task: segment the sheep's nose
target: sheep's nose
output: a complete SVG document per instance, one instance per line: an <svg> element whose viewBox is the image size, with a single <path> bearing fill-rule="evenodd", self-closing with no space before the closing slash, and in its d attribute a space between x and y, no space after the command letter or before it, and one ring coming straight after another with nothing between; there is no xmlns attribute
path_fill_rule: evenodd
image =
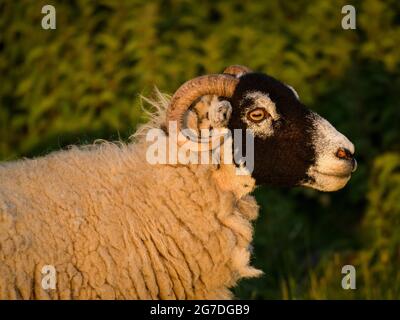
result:
<svg viewBox="0 0 400 320"><path fill-rule="evenodd" d="M354 154L349 151L348 149L344 148L339 148L336 153L336 157L340 159L345 160L351 161L353 169L352 170L353 173L357 168L357 162L355 158L354 159Z"/></svg>

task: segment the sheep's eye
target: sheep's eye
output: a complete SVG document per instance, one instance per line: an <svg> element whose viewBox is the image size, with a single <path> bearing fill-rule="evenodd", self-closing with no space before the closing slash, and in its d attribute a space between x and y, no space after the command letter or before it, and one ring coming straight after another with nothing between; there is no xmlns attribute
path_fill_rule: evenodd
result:
<svg viewBox="0 0 400 320"><path fill-rule="evenodd" d="M252 110L247 114L247 118L251 121L257 123L261 122L262 121L269 116L269 115L264 108L257 108L253 110Z"/></svg>

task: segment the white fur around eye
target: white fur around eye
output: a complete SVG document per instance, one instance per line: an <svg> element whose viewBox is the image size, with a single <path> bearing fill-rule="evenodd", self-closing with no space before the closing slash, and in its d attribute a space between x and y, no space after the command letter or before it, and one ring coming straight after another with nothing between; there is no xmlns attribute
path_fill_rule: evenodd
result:
<svg viewBox="0 0 400 320"><path fill-rule="evenodd" d="M258 92L253 92L246 95L246 99L253 99L253 104L249 107L244 110L242 114L242 120L247 124L247 128L251 130L254 135L262 138L266 138L273 135L274 132L273 127L273 121L280 119L279 115L276 110L276 107L273 101L270 99L268 95ZM254 122L248 119L248 113L258 108L263 108L269 116L268 116L263 120L259 122Z"/></svg>

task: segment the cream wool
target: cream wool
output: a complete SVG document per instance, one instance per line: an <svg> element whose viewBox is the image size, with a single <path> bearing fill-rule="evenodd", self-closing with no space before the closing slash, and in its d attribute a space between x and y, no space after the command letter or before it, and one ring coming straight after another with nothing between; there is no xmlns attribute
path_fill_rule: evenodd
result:
<svg viewBox="0 0 400 320"><path fill-rule="evenodd" d="M210 165L150 165L145 158L147 145L143 138L136 137L137 141L128 145L107 143L52 153L46 157L30 160L24 160L0 165L0 299L221 299L232 298L229 288L240 278L258 276L262 272L249 266L250 253L248 249L253 233L251 222L257 217L258 207L253 197L248 194L254 187L254 180L248 176L236 176L230 166L217 167ZM45 265L53 265L57 273L56 289L43 290L41 269ZM160 114L141 130L142 135L149 127L162 127L163 109ZM168 105L166 97L162 105Z"/></svg>
<svg viewBox="0 0 400 320"><path fill-rule="evenodd" d="M0 298L56 298L63 299L88 298L192 299L231 298L230 289L239 278L258 276L261 272L249 266L250 254L248 250L253 232L251 222L257 217L258 207L250 193L255 185L306 186L323 191L334 191L343 188L357 167L352 143L325 120L304 106L293 91L281 82L265 74L254 72L243 66L229 66L223 74L204 75L185 82L170 99L158 92L158 102L146 99L158 109L155 116L151 115L149 122L137 131L130 144L101 143L90 147L73 147L69 150L53 153L43 158L0 164ZM254 166L251 175L235 175L250 172L241 159L237 159L238 167L226 163L219 165L160 165L152 165L145 158L150 149L144 136L149 129L157 128L171 139L176 138L176 132L168 124L175 123L178 133L184 128L185 115L199 98L206 96L226 97L225 109L213 108L214 112L198 113L194 125L202 125L205 118L214 129L225 123L227 129L249 131L253 134ZM53 265L57 273L56 290L43 289L41 272L46 265ZM178 143L188 143L193 147L209 150L213 147L213 143L183 137ZM233 156L240 148L222 148L220 156ZM244 148L248 143L232 136Z"/></svg>

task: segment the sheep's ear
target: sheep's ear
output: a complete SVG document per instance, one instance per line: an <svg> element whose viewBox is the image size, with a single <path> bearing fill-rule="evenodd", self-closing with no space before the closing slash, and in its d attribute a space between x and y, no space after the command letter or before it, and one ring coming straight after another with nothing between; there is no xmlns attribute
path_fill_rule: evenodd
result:
<svg viewBox="0 0 400 320"><path fill-rule="evenodd" d="M232 113L232 107L229 101L225 100L220 100L217 96L213 96L213 99L211 100L208 112L208 118L210 121L211 126L214 128L218 128L227 127L230 118Z"/></svg>
<svg viewBox="0 0 400 320"><path fill-rule="evenodd" d="M193 130L198 133L199 133L199 118L196 112L192 110L188 110L188 111L184 116L185 129L186 128L188 128Z"/></svg>
<svg viewBox="0 0 400 320"><path fill-rule="evenodd" d="M185 126L188 128L193 129L197 132L202 129L209 129L226 127L228 123L232 113L232 108L230 102L226 100L221 100L216 96L204 96L197 101L185 115Z"/></svg>
<svg viewBox="0 0 400 320"><path fill-rule="evenodd" d="M229 74L234 76L237 78L238 78L245 74L253 72L251 69L245 66L239 65L231 65L226 68L223 73L225 74Z"/></svg>
<svg viewBox="0 0 400 320"><path fill-rule="evenodd" d="M185 113L184 118L185 128L188 128L194 130L199 133L201 129L210 129L210 122L208 118L208 113L212 97L213 96L203 96L195 101L189 110Z"/></svg>

